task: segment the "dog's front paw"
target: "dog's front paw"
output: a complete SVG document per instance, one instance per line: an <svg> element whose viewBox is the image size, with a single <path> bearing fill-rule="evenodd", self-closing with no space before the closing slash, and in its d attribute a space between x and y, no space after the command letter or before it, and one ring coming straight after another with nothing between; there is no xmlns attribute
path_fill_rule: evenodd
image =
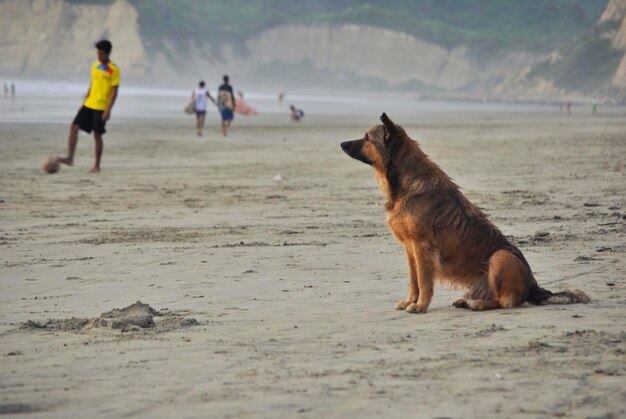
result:
<svg viewBox="0 0 626 419"><path fill-rule="evenodd" d="M405 310L412 302L409 300L402 300L397 303L396 302L395 309L398 310Z"/></svg>
<svg viewBox="0 0 626 419"><path fill-rule="evenodd" d="M415 303L411 304L410 304L405 308L406 312L410 313L419 314L425 314L427 311L427 306L425 306Z"/></svg>

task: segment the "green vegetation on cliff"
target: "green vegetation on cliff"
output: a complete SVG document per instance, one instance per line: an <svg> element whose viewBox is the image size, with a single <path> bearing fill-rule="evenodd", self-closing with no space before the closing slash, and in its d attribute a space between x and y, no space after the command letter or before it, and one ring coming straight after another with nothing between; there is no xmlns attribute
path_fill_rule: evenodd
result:
<svg viewBox="0 0 626 419"><path fill-rule="evenodd" d="M549 50L590 27L595 23L606 6L608 0L361 0L309 0L305 1L283 0L213 0L209 1L189 0L128 0L137 8L142 35L149 48L158 48L165 41L176 43L189 41L217 43L221 41L244 41L265 29L284 24L362 24L405 32L447 47L465 45L481 49L502 48ZM104 4L114 0L65 0L72 3Z"/></svg>

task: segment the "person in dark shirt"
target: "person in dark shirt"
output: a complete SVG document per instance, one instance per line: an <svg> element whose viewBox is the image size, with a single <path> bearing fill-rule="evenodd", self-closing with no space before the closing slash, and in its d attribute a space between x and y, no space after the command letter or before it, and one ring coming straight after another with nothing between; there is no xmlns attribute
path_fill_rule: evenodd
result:
<svg viewBox="0 0 626 419"><path fill-rule="evenodd" d="M227 136L227 131L231 124L234 117L234 111L236 104L232 86L229 83L229 75L223 75L223 83L218 90L218 105L222 120L221 125L223 136Z"/></svg>

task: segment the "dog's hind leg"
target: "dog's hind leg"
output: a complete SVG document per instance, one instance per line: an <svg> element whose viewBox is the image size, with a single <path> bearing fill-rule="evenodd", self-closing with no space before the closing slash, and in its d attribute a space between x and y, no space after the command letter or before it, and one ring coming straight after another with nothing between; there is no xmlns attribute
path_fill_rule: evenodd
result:
<svg viewBox="0 0 626 419"><path fill-rule="evenodd" d="M532 278L529 268L518 258L510 252L505 250L499 250L492 255L489 261L488 283L490 292L487 299L472 299L467 301L467 308L474 310L488 310L498 308L510 308L519 306L524 302L527 287Z"/></svg>
<svg viewBox="0 0 626 419"><path fill-rule="evenodd" d="M419 292L417 280L417 271L415 258L412 252L407 245L405 248L407 259L409 271L409 291L407 300L402 300L397 303L395 307L396 310L405 310L408 305L418 302Z"/></svg>
<svg viewBox="0 0 626 419"><path fill-rule="evenodd" d="M493 294L486 274L485 277L480 279L476 280L470 290L461 298L454 301L452 305L457 308L471 309L470 302L474 302L480 300L484 300L489 301L493 300ZM477 306L475 302L473 306Z"/></svg>
<svg viewBox="0 0 626 419"><path fill-rule="evenodd" d="M463 296L463 297L456 300L452 303L453 306L457 308L463 308L467 309L469 308L468 301L470 299L468 294L467 294Z"/></svg>
<svg viewBox="0 0 626 419"><path fill-rule="evenodd" d="M474 311L478 311L495 309L501 307L500 303L496 300L467 300L467 308Z"/></svg>

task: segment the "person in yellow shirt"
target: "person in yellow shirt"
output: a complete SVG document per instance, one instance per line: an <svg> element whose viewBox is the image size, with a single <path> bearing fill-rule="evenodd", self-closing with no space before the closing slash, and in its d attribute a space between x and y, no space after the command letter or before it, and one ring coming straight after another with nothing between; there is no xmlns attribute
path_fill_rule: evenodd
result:
<svg viewBox="0 0 626 419"><path fill-rule="evenodd" d="M75 150L78 140L78 133L79 129L88 133L94 132L95 146L95 164L89 173L99 173L103 147L102 135L106 132L105 126L111 115L111 111L116 100L120 81L120 70L109 58L112 48L111 42L107 40L101 40L95 44L98 60L91 67L91 82L84 101L71 125L68 140L68 157L58 157L59 162L71 166L73 162Z"/></svg>

